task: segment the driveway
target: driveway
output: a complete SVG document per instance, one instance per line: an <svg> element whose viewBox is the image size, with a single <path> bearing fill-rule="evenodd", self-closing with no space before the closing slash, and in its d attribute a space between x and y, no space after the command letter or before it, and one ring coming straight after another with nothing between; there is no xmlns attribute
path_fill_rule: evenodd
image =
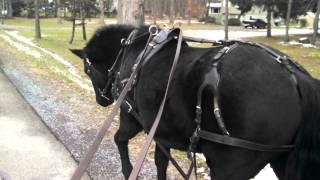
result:
<svg viewBox="0 0 320 180"><path fill-rule="evenodd" d="M256 37L262 36L266 36L268 30L264 29L253 29L231 28L229 32L229 39L233 39L238 40L245 38ZM195 37L204 38L212 40L219 40L224 39L224 30L220 29L215 29L213 30L186 30L184 31L184 35ZM303 29L291 28L289 31L289 35L306 35L314 33L312 29L305 28ZM272 35L275 36L281 36L285 35L285 29L272 29Z"/></svg>
<svg viewBox="0 0 320 180"><path fill-rule="evenodd" d="M70 178L76 167L76 162L71 157L70 153L65 148L51 133L48 129L41 121L39 117L11 83L0 69L0 158L0 180L18 179L20 180L41 179L52 180L54 179L61 180ZM88 177L83 179L89 179Z"/></svg>

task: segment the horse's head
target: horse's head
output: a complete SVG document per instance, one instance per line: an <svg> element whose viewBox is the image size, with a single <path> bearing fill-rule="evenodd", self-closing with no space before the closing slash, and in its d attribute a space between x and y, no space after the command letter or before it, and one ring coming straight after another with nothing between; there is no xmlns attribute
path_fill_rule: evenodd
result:
<svg viewBox="0 0 320 180"><path fill-rule="evenodd" d="M82 59L84 64L84 70L91 80L93 85L96 96L96 100L99 105L103 106L107 106L113 103L113 98L111 92L111 87L114 80L114 76L109 76L108 74L109 70L112 66L121 48L121 39L127 37L134 28L130 26L120 25L110 25L97 30L87 44L83 49L70 49L70 51Z"/></svg>

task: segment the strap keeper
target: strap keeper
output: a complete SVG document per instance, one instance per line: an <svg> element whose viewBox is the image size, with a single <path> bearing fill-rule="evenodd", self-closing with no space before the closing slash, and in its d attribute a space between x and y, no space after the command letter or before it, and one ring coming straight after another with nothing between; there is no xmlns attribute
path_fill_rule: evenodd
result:
<svg viewBox="0 0 320 180"><path fill-rule="evenodd" d="M199 128L201 124L202 109L200 106L196 106L196 114L195 121L197 125L197 128Z"/></svg>

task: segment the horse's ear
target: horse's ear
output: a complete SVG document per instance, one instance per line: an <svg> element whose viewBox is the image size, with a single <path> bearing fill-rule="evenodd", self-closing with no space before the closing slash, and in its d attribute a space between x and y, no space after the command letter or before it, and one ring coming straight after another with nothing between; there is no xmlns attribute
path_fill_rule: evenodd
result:
<svg viewBox="0 0 320 180"><path fill-rule="evenodd" d="M69 49L71 52L82 59L84 58L83 50L81 49Z"/></svg>

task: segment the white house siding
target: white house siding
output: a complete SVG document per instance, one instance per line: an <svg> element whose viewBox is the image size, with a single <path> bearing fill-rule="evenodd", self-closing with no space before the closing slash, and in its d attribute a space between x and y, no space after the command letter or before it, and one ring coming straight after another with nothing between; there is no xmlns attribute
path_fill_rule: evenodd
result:
<svg viewBox="0 0 320 180"><path fill-rule="evenodd" d="M209 16L215 18L217 23L219 23L223 24L225 11L225 0L217 0L214 2L209 4L210 9L209 10ZM262 7L260 7L254 6L251 11L250 11L244 15L243 14L240 18L241 21L249 19L250 17L262 19L266 21L267 13ZM232 4L233 3L229 3L229 18L239 18L240 13L241 13L237 8L237 6Z"/></svg>

